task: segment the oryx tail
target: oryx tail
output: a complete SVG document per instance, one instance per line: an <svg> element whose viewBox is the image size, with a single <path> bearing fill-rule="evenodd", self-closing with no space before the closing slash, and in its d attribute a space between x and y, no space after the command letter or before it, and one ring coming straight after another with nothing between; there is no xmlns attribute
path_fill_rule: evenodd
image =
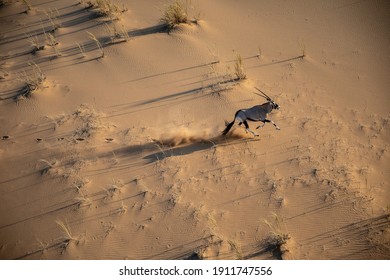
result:
<svg viewBox="0 0 390 280"><path fill-rule="evenodd" d="M223 130L222 134L225 135L228 133L234 124L235 122L235 118L233 121L227 124L225 129Z"/></svg>

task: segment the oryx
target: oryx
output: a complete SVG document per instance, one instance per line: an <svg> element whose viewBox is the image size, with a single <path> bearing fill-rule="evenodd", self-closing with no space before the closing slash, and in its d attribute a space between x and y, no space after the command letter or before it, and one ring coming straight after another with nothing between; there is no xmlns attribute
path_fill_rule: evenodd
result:
<svg viewBox="0 0 390 280"><path fill-rule="evenodd" d="M248 109L241 109L236 112L235 116L233 121L229 123L226 123L226 127L222 133L224 136L228 133L236 121L238 121L240 126L243 123L247 132L251 132L255 136L260 136L252 131L249 127L247 120L256 122L260 121L264 123L256 128L256 129L260 128L264 126L266 122L270 122L274 125L277 130L281 130L271 119L267 119L267 115L274 109L280 109L280 106L274 102L271 98L262 91L255 87L262 95L259 95L265 98L268 102L261 105L257 105Z"/></svg>

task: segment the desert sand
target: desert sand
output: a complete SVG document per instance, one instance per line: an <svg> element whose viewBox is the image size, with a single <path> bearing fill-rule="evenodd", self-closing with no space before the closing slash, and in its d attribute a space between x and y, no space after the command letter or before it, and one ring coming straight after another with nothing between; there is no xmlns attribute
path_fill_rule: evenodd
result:
<svg viewBox="0 0 390 280"><path fill-rule="evenodd" d="M0 1L0 259L366 259L390 259L390 159L389 155L390 125L390 36L389 1L322 1L194 0L187 3L188 22L169 30L161 19L170 2L161 0L112 2L118 6L98 6L97 1L57 0ZM270 96L282 107L268 115L282 130L277 130L269 123L257 130L259 137L255 137L237 124L225 137L221 136L226 121L232 121L236 111L267 102L254 92L256 86ZM249 122L251 130L260 124Z"/></svg>

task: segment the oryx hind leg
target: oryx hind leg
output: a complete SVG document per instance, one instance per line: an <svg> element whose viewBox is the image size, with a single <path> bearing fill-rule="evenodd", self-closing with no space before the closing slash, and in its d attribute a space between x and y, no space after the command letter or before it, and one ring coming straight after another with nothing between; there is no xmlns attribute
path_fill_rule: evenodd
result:
<svg viewBox="0 0 390 280"><path fill-rule="evenodd" d="M249 131L250 132L255 136L260 136L254 132L250 129L248 124L246 120L242 123L244 123L246 130L247 133Z"/></svg>
<svg viewBox="0 0 390 280"><path fill-rule="evenodd" d="M261 121L263 122L263 124L256 127L256 129L262 128L265 124L265 121Z"/></svg>

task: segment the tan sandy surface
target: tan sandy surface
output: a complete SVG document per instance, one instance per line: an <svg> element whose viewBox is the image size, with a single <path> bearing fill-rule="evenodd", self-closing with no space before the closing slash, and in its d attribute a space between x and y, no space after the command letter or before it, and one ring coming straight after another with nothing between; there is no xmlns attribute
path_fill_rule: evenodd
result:
<svg viewBox="0 0 390 280"><path fill-rule="evenodd" d="M73 0L29 0L30 8L22 1L1 1L0 16L0 259L7 259L322 259L390 259L390 177L389 173L390 43L390 1L322 1L194 0L189 4L188 13L199 20L168 33L159 20L168 2L158 0L117 2L121 10L117 20L100 15L96 8ZM260 137L254 137L238 125L225 137L220 136L226 120L232 121L236 110L264 103L266 99L254 94L256 86L276 100L282 109L270 113L269 118L282 128L278 132L270 123L258 130ZM247 79L235 81L235 61L239 54L242 58ZM42 72L45 78L37 88L27 86L29 80L38 80Z"/></svg>

